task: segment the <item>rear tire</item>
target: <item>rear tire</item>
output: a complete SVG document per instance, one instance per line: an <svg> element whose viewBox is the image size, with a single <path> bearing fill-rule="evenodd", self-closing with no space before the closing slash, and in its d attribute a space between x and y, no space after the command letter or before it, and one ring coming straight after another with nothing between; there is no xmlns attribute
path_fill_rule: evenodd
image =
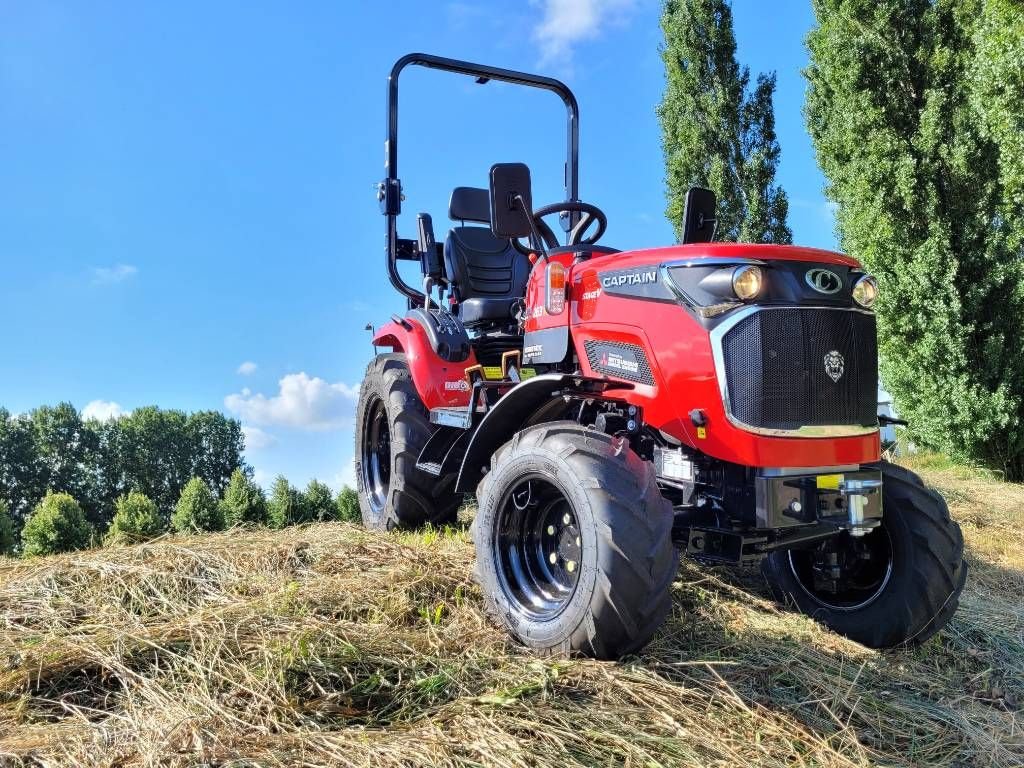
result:
<svg viewBox="0 0 1024 768"><path fill-rule="evenodd" d="M670 609L670 588L677 571L678 555L671 542L673 511L658 489L651 464L640 459L623 441L571 422L556 422L523 429L493 455L491 469L478 486L478 512L472 528L477 558L476 574L489 614L518 640L541 653L569 654L575 652L610 660L641 649L650 639Z"/></svg>
<svg viewBox="0 0 1024 768"><path fill-rule="evenodd" d="M967 565L963 558L963 538L959 527L950 517L947 506L941 495L925 486L918 476L908 470L883 461L874 466L882 471L883 509L882 526L863 538L874 552L889 553L890 561L883 570L877 567L876 586L849 591L844 595L831 594L815 588L809 560L813 555L810 550L775 551L763 562L762 571L776 598L781 602L795 605L799 610L837 632L870 647L880 648L922 644L946 625L955 612L967 575ZM840 547L854 546L847 534L842 534L833 544Z"/></svg>
<svg viewBox="0 0 1024 768"><path fill-rule="evenodd" d="M454 521L462 496L452 492L455 476L435 477L415 468L419 453L434 429L429 420L427 410L416 392L404 354L379 354L368 367L360 389L355 428L355 472L363 524L369 529L380 530L417 527L426 523L442 524Z"/></svg>

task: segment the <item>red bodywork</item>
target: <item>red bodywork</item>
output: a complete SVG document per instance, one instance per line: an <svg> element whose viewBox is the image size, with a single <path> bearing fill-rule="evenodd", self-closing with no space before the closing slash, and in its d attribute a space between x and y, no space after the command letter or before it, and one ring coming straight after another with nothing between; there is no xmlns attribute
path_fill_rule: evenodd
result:
<svg viewBox="0 0 1024 768"><path fill-rule="evenodd" d="M868 463L880 459L880 440L878 430L865 435L821 438L767 436L740 429L728 420L716 375L709 333L682 307L674 303L643 301L604 293L598 276L604 271L656 266L667 261L713 257L740 257L814 262L860 267L855 259L836 253L803 247L738 244L694 244L597 256L575 265L571 252L551 256L567 268L565 312L551 316L544 311L546 262L540 259L534 267L527 288L527 332L569 324L572 342L583 374L597 378L614 378L590 368L583 344L589 339L639 345L646 351L655 385L634 384L632 390L622 390L622 399L643 409L643 421L712 457L737 464L754 467L822 467ZM427 408L468 404L468 391L447 389L445 383L461 379L465 368L476 363L475 358L453 365L435 356L422 330L413 322L410 330L392 322L379 330L373 343L405 351L416 386ZM702 409L708 421L702 438L688 416L693 409Z"/></svg>

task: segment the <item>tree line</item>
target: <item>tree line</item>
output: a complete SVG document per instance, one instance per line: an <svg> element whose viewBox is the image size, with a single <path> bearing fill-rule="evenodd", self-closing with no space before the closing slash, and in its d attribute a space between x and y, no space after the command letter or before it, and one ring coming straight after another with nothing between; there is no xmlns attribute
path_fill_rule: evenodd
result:
<svg viewBox="0 0 1024 768"><path fill-rule="evenodd" d="M816 23L808 37L806 121L836 214L836 232L842 250L859 259L879 280L881 290L877 306L881 375L916 445L941 451L955 459L1000 470L1011 480L1024 480L1024 281L1024 7L1014 0L812 0ZM774 179L781 153L774 129L774 73L759 75L752 87L748 69L738 64L730 3L726 0L664 0L661 19L666 88L659 110L666 168L667 214L679 234L685 192L692 184L714 189L719 199L718 239L762 243L789 243L788 199Z"/></svg>
<svg viewBox="0 0 1024 768"><path fill-rule="evenodd" d="M236 467L248 471L243 459L244 437L239 422L213 410L190 413L147 406L107 421L86 419L69 403L45 406L17 416L0 407L0 498L4 501L17 528L48 491L67 493L77 500L89 524L104 530L114 516L116 500L133 490L143 493L155 503L163 519L168 521L184 486L192 477L199 477L218 495L223 493Z"/></svg>
<svg viewBox="0 0 1024 768"><path fill-rule="evenodd" d="M0 407L0 553L44 554L77 549L102 543L124 543L148 539L170 530L181 533L222 530L238 525L264 525L278 528L306 522L360 518L356 493L346 486L336 497L328 486L314 479L303 491L295 488L283 477L277 477L269 497L252 479L252 469L243 461L244 439L239 422L214 411L191 413L147 407L105 422L84 419L72 405L65 403L15 415Z"/></svg>
<svg viewBox="0 0 1024 768"><path fill-rule="evenodd" d="M295 488L282 476L278 477L269 498L244 470L236 467L222 496L218 498L202 478L193 477L184 486L168 523L155 502L142 492L131 491L115 500L113 515L104 533L90 522L78 501L70 493L49 491L28 515L17 536L6 502L0 501L0 555L21 554L28 557L73 551L103 544L113 545L139 543L172 531L179 534L214 532L241 526L266 526L277 528L309 522L343 521L356 522L361 518L356 492L345 485L335 498L329 487L314 478L303 492Z"/></svg>

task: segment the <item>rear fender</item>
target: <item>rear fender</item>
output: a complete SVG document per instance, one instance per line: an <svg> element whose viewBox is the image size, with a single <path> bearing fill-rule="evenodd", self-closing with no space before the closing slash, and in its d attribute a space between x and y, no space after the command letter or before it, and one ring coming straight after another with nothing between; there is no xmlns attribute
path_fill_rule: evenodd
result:
<svg viewBox="0 0 1024 768"><path fill-rule="evenodd" d="M471 352L467 359L458 363L452 363L445 360L436 353L426 332L420 324L406 319L400 322L392 321L379 328L373 336L374 346L390 347L393 351L405 354L414 385L421 400L427 409L457 406L468 406L470 395L469 385L465 377L465 369L476 364L475 355Z"/></svg>
<svg viewBox="0 0 1024 768"><path fill-rule="evenodd" d="M519 431L535 424L564 418L569 405L561 396L570 389L593 395L595 391L583 392L587 385L602 391L611 384L614 388L630 389L633 385L566 374L552 373L539 375L525 380L512 388L485 414L466 449L455 490L459 492L473 492L488 467L493 453Z"/></svg>

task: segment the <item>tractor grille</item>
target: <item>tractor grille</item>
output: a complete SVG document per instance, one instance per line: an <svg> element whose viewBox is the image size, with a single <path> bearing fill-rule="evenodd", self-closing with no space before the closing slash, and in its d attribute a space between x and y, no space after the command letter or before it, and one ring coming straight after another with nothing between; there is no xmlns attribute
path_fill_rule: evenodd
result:
<svg viewBox="0 0 1024 768"><path fill-rule="evenodd" d="M775 430L794 430L804 426L872 426L877 424L877 354L875 316L859 312L829 309L782 308L757 311L744 318L726 332L720 341L730 412L734 418L750 427Z"/></svg>

